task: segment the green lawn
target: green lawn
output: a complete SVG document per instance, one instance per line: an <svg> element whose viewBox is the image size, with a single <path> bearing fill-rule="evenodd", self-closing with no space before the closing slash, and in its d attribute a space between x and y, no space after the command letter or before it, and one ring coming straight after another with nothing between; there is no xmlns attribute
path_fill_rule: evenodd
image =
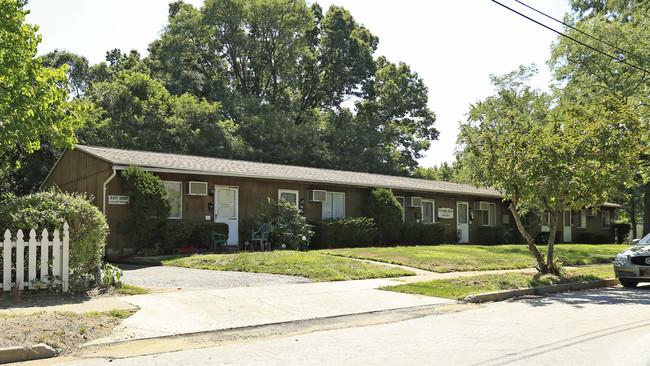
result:
<svg viewBox="0 0 650 366"><path fill-rule="evenodd" d="M442 280L437 280L392 286L385 286L380 289L391 291L462 300L468 295L507 290L542 286L563 283L589 281L614 278L613 266L605 265L568 269L565 275L561 277L550 275L543 276L527 273L487 274L483 275Z"/></svg>
<svg viewBox="0 0 650 366"><path fill-rule="evenodd" d="M286 251L274 251L270 252L258 252L214 255L214 254L195 255L173 259L162 260L163 265L215 270L252 272L299 276L306 277L316 281L334 281L396 277L414 275L414 272L379 264L369 263L347 258L333 256L314 251L308 252Z"/></svg>
<svg viewBox="0 0 650 366"><path fill-rule="evenodd" d="M534 258L525 245L478 246L473 245L442 245L438 246L425 246L403 247L331 249L319 251L319 252L338 256L356 258L403 265L441 273L463 271L530 268L536 264ZM581 265L611 263L618 252L629 246L625 245L599 245L561 244L555 246L555 256L565 265ZM546 246L538 246L541 251L546 252Z"/></svg>

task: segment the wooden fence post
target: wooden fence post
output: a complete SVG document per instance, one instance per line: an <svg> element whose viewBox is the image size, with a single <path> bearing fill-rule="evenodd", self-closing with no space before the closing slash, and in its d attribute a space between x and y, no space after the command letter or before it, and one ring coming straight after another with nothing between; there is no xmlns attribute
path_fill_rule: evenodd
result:
<svg viewBox="0 0 650 366"><path fill-rule="evenodd" d="M24 250L25 246L24 239L24 235L22 230L18 230L17 234L16 247L16 266L15 264L16 271L15 286L18 290L22 290L25 282L24 279L25 272L24 267Z"/></svg>
<svg viewBox="0 0 650 366"><path fill-rule="evenodd" d="M9 291L11 288L11 273L12 251L11 232L7 229L4 234L3 253L3 291Z"/></svg>
<svg viewBox="0 0 650 366"><path fill-rule="evenodd" d="M62 260L62 271L63 292L67 292L69 285L69 226L67 222L65 222L63 228L63 237Z"/></svg>

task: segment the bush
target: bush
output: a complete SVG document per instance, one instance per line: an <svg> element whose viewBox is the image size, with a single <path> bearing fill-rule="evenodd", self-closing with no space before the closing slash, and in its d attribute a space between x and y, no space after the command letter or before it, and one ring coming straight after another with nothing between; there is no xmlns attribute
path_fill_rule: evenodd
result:
<svg viewBox="0 0 650 366"><path fill-rule="evenodd" d="M478 227L479 239L475 242L480 245L488 245L509 244L513 238L513 229L508 228L504 226L497 225L495 226L482 226Z"/></svg>
<svg viewBox="0 0 650 366"><path fill-rule="evenodd" d="M544 245L548 244L550 233L548 232L540 232L535 236L534 240L536 244ZM555 243L560 243L561 234L563 234L559 231L556 231L555 236ZM580 235L577 236L580 237Z"/></svg>
<svg viewBox="0 0 650 366"><path fill-rule="evenodd" d="M258 224L266 222L271 223L271 231L269 235L269 241L273 249L281 249L306 250L314 233L311 229L311 225L307 223L305 217L301 215L300 209L293 203L283 200L277 202L269 198L267 198L259 212L258 219Z"/></svg>
<svg viewBox="0 0 650 366"><path fill-rule="evenodd" d="M442 244L445 240L445 226L440 223L427 224L421 223L402 223L400 243L405 243L413 245L437 245Z"/></svg>
<svg viewBox="0 0 650 366"><path fill-rule="evenodd" d="M628 236L631 230L631 225L627 223L620 223L618 224L614 224L613 227L616 243L621 244L625 242L626 242Z"/></svg>
<svg viewBox="0 0 650 366"><path fill-rule="evenodd" d="M186 248L190 247L201 248L209 248L212 242L210 236L210 231L213 230L218 233L229 235L229 230L228 225L224 223L216 223L209 221L183 219L179 220L169 219L162 223L155 240L156 244L154 250L157 249L156 255L161 254L176 254L179 248Z"/></svg>
<svg viewBox="0 0 650 366"><path fill-rule="evenodd" d="M104 215L91 203L91 199L84 194L76 193L63 193L53 188L48 191L36 193L21 197L7 197L0 204L0 227L3 231L8 229L14 234L20 229L27 233L33 228L40 234L43 229L47 229L50 236L56 228L62 231L64 222L68 222L70 234L70 258L69 262L70 270L82 274L93 274L95 269L99 267L103 248L108 231L108 227Z"/></svg>
<svg viewBox="0 0 650 366"><path fill-rule="evenodd" d="M314 237L311 247L313 249L321 249L331 247L365 247L371 245L375 239L377 232L373 219L366 217L345 217L338 219L328 219L319 221L314 224Z"/></svg>
<svg viewBox="0 0 650 366"><path fill-rule="evenodd" d="M130 206L132 213L132 218L123 224L126 229L126 232L134 234L137 247L153 247L156 236L160 226L166 221L170 214L171 207L168 201L168 196L164 187L162 180L151 173L134 166L131 166L122 173L127 193L130 197Z"/></svg>
<svg viewBox="0 0 650 366"><path fill-rule="evenodd" d="M403 222L402 213L402 207L389 189L383 188L374 188L371 192L368 199L368 216L374 220L379 234L380 243L391 243L397 241L400 235L400 228Z"/></svg>
<svg viewBox="0 0 650 366"><path fill-rule="evenodd" d="M591 233L581 232L583 233L579 233L576 237L576 243L585 244L594 244L596 241L596 235L592 233Z"/></svg>
<svg viewBox="0 0 650 366"><path fill-rule="evenodd" d="M594 244L609 244L613 242L611 235L606 234L602 234L600 235L596 235L595 237Z"/></svg>

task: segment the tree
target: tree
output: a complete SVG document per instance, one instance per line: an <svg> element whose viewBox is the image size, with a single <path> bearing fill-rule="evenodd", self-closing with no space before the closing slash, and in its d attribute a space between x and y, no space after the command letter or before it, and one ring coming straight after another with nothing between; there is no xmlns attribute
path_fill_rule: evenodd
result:
<svg viewBox="0 0 650 366"><path fill-rule="evenodd" d="M235 136L235 126L229 121L220 120L220 103L208 102L190 95L172 96L161 83L144 74L131 71L121 71L116 74L114 81L95 83L84 97L96 107L85 115L87 122L85 126L77 131L80 141L87 144L121 148L212 156L235 157L243 147L239 138Z"/></svg>
<svg viewBox="0 0 650 366"><path fill-rule="evenodd" d="M491 78L497 93L471 107L467 122L461 125L460 141L465 152L481 162L479 174L475 176L476 183L496 188L511 203L510 208L518 228L536 259L540 273L558 273L560 269L554 258L554 243L557 224L564 211L590 207L599 207L616 188L618 184L631 182L640 144L637 138L642 129L637 115L628 107L613 99L601 98L597 103L584 105L572 98L576 95L552 97L529 87L526 83L536 70L523 67L507 75ZM550 215L550 232L546 259L539 250L521 222L520 215L528 211Z"/></svg>
<svg viewBox="0 0 650 366"><path fill-rule="evenodd" d="M380 243L390 243L399 238L402 224L403 223L402 210L401 206L393 194L391 190L381 187L376 187L369 193L367 208L368 217L373 219L377 227Z"/></svg>
<svg viewBox="0 0 650 366"><path fill-rule="evenodd" d="M36 58L37 46L41 39L36 33L38 27L24 23L27 12L24 8L26 0L7 0L0 3L0 50L0 104L0 156L4 158L0 171L4 172L16 162L7 160L7 153L18 146L28 154L39 149L41 136L45 136L55 145L59 147L71 146L74 141L74 129L82 124L76 114L81 109L78 105L67 100L68 96L66 72L66 68L50 69L43 67L41 59Z"/></svg>
<svg viewBox="0 0 650 366"><path fill-rule="evenodd" d="M643 123L647 124L650 119L648 73L650 69L650 45L648 41L650 20L647 16L649 6L648 2L627 0L623 1L577 0L571 2L573 11L568 20L572 28L565 29L565 33L583 44L561 37L554 47L551 62L555 75L563 85L563 94L573 94L584 103L596 102L602 98L612 98L618 102L633 109ZM646 148L639 150L639 164L635 171L638 175L638 182L643 188L644 204L643 217L650 218L650 157L646 152L650 137L646 127L639 136ZM626 187L621 186L619 197L626 201L629 194ZM643 232L645 236L650 231L650 220L645 219Z"/></svg>
<svg viewBox="0 0 650 366"><path fill-rule="evenodd" d="M172 95L190 94L207 100L221 103L222 118L233 122L239 134L250 148L243 157L252 160L404 175L413 170L421 153L429 147L430 140L437 138L438 132L433 126L436 117L427 107L427 87L406 64L395 65L382 58L372 57L379 41L370 31L357 23L347 10L332 5L325 14L316 3L309 8L303 0L208 0L200 10L181 2L170 3L169 23L158 40L150 44L150 56L144 61L154 77L162 81ZM356 101L353 109L345 102L352 99Z"/></svg>

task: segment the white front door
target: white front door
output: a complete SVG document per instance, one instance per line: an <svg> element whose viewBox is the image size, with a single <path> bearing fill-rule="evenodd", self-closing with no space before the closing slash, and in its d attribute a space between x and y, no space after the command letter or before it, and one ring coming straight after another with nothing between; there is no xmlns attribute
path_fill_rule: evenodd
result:
<svg viewBox="0 0 650 366"><path fill-rule="evenodd" d="M214 221L218 223L225 223L229 226L228 245L236 245L238 242L238 187L222 186L215 186Z"/></svg>
<svg viewBox="0 0 650 366"><path fill-rule="evenodd" d="M457 202L457 228L460 232L460 243L469 243L469 206L468 202Z"/></svg>
<svg viewBox="0 0 650 366"><path fill-rule="evenodd" d="M572 218L571 211L565 211L564 214L564 226L563 230L564 234L564 243L571 243L572 241Z"/></svg>

